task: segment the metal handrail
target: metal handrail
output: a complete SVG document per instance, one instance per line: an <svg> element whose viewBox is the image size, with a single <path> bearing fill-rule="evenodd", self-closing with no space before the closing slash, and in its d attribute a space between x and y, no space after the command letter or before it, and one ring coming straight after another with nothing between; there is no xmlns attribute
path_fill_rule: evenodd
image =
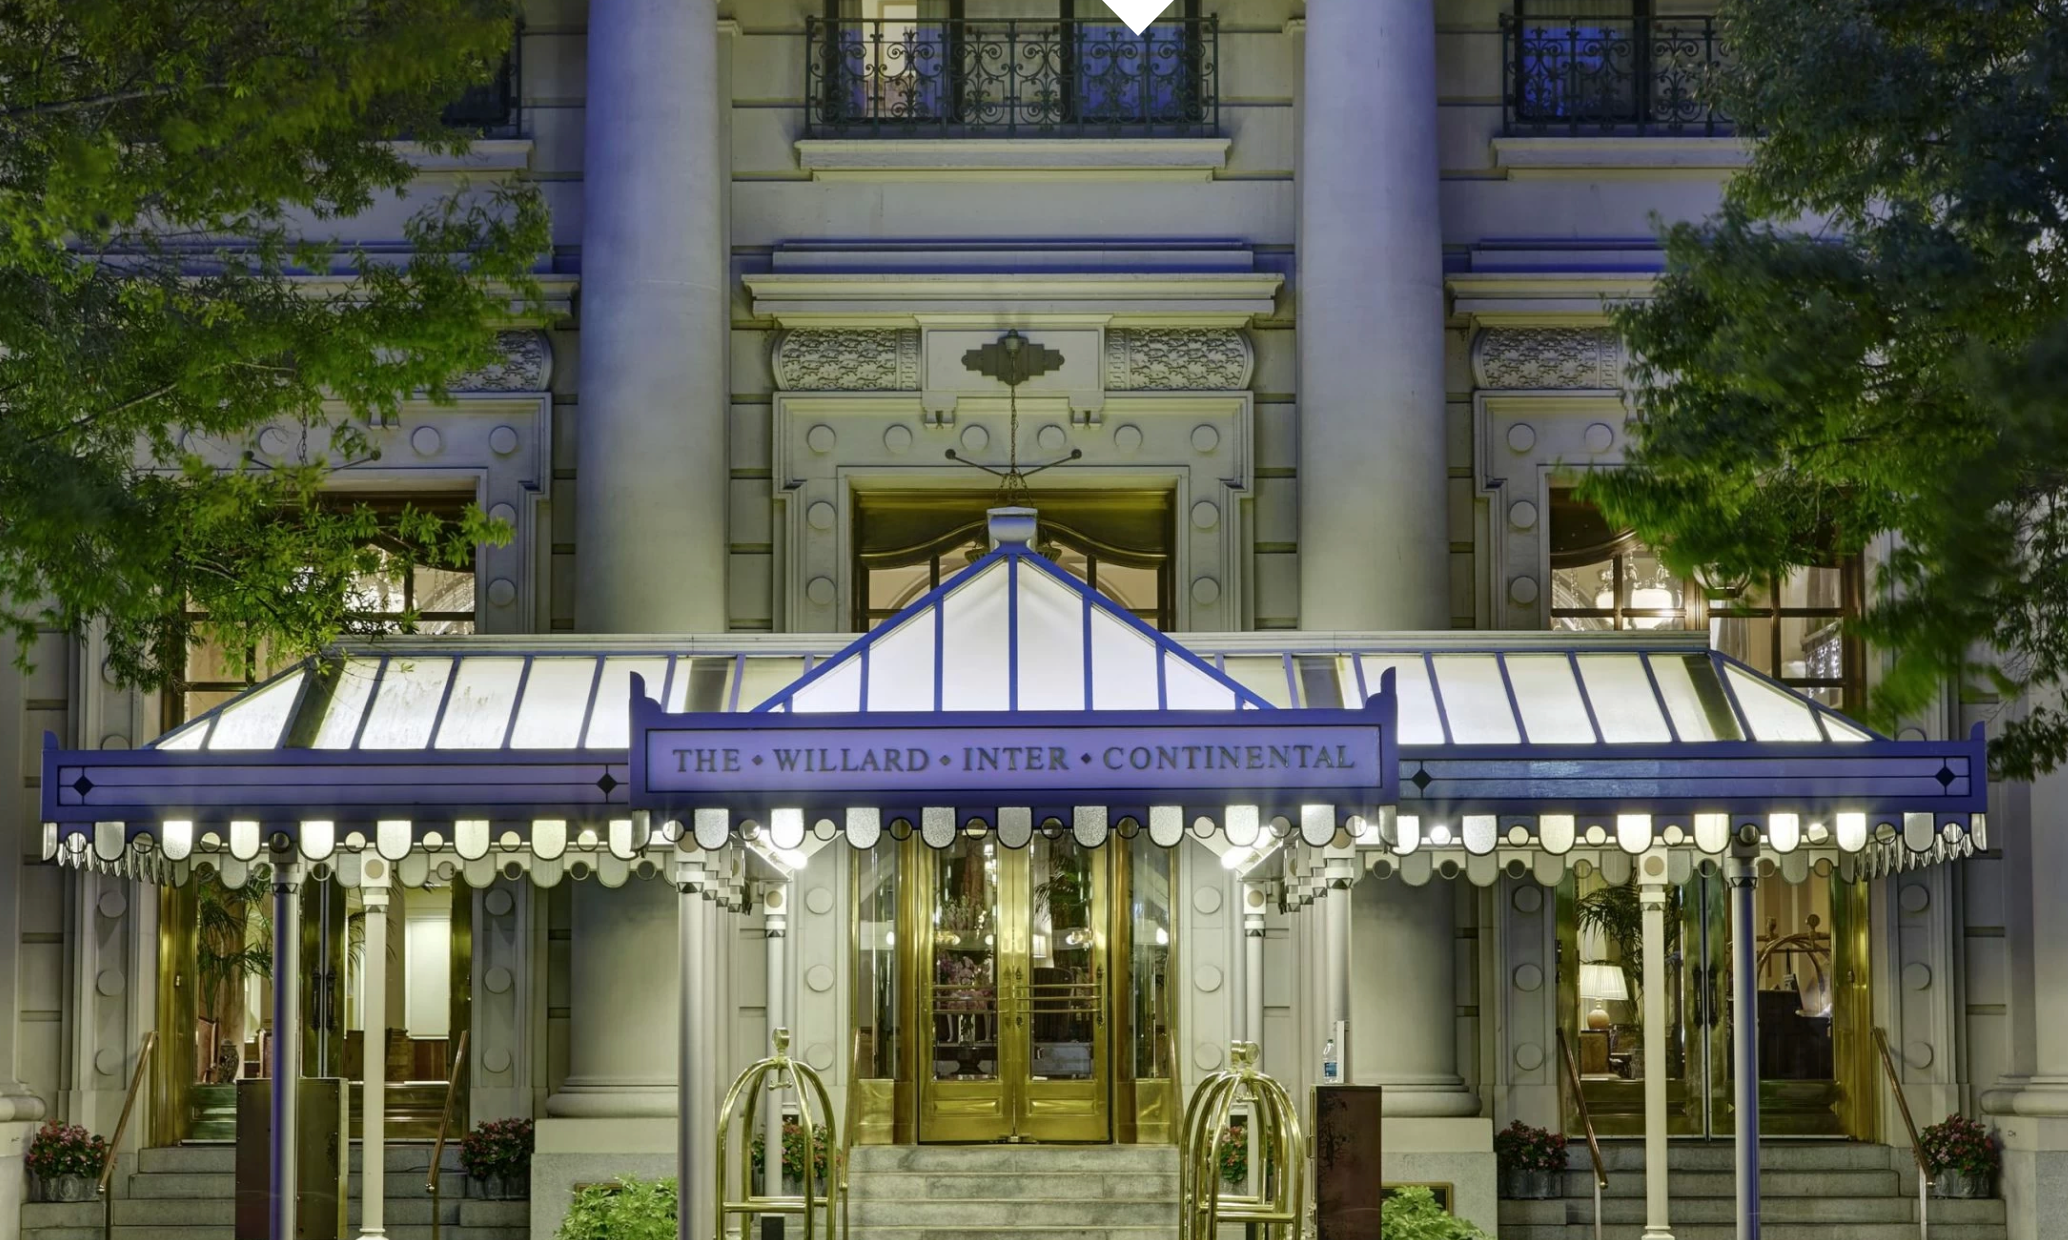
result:
<svg viewBox="0 0 2068 1240"><path fill-rule="evenodd" d="M447 1140L453 1100L456 1094L468 1044L469 1031L462 1029L456 1048L441 1108L439 1124L427 1176L427 1191L432 1198L431 1225L432 1240L440 1240L440 1176L443 1150Z"/></svg>
<svg viewBox="0 0 2068 1240"><path fill-rule="evenodd" d="M852 1031L851 1042L850 1069L846 1079L846 1092L843 1108L843 1123L839 1169L838 1191L840 1199L840 1233L843 1240L849 1233L849 1205L851 1178L852 1149L855 1143L856 1119L856 1100L859 1092L861 1043L863 1030L859 1028Z"/></svg>
<svg viewBox="0 0 2068 1240"><path fill-rule="evenodd" d="M1928 1236L1928 1192L1934 1181L1922 1143L1896 1069L1885 1031L1877 1025L1872 1031L1882 1065L1894 1095L1910 1141L1913 1155L1918 1169L1918 1217L1921 1240Z"/></svg>
<svg viewBox="0 0 2068 1240"><path fill-rule="evenodd" d="M104 1204L103 1235L112 1238L112 1197L109 1190L119 1154L149 1059L156 1045L157 1033L149 1030L144 1036L136 1066L126 1093L124 1105L112 1138L107 1147L96 1189Z"/></svg>
<svg viewBox="0 0 2068 1240"><path fill-rule="evenodd" d="M1602 1225L1602 1193L1608 1183L1605 1166L1597 1136L1584 1095L1579 1068L1564 1029L1560 1028L1557 1033L1563 1071L1560 1077L1572 1090L1593 1169L1592 1190L1594 1210L1594 1233L1596 1240L1600 1240Z"/></svg>

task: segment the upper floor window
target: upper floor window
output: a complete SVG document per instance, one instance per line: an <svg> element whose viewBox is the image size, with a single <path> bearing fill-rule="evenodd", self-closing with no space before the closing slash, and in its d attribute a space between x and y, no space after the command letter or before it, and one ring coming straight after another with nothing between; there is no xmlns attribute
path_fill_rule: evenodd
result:
<svg viewBox="0 0 2068 1240"><path fill-rule="evenodd" d="M809 20L807 134L840 137L1202 135L1217 131L1217 24L1200 13L1200 0L1176 0L1163 17L1138 36L1095 0L826 0L824 16Z"/></svg>
<svg viewBox="0 0 2068 1240"><path fill-rule="evenodd" d="M1858 709L1864 702L1863 647L1844 631L1844 621L1861 613L1863 572L1857 558L1798 570L1779 580L1701 587L1675 575L1630 531L1614 531L1600 512L1565 489L1551 491L1551 627L1564 630L1707 629L1712 647L1835 709Z"/></svg>
<svg viewBox="0 0 2068 1240"><path fill-rule="evenodd" d="M852 571L854 631L870 630L989 551L986 510L997 502L994 492L859 492L855 500ZM1040 516L1037 550L1152 627L1167 631L1173 624L1172 500L1169 492L1056 492L1041 492L1034 501Z"/></svg>
<svg viewBox="0 0 2068 1240"><path fill-rule="evenodd" d="M364 635L399 633L433 635L473 633L476 615L474 564L428 563L412 556L400 540L379 539L370 547L376 570L358 575L346 586L347 632ZM234 653L215 640L190 641L181 678L165 695L165 727L169 728L216 706L279 669L270 652L254 644ZM449 507L455 515L466 501L414 497L406 501L361 500L380 512L399 512L405 502L443 516ZM205 618L196 612L190 621Z"/></svg>
<svg viewBox="0 0 2068 1240"><path fill-rule="evenodd" d="M1601 133L1726 135L1732 132L1731 121L1699 97L1703 77L1724 60L1715 19L1708 15L1654 14L1650 0L1516 0L1515 13L1502 19L1505 117L1508 133Z"/></svg>

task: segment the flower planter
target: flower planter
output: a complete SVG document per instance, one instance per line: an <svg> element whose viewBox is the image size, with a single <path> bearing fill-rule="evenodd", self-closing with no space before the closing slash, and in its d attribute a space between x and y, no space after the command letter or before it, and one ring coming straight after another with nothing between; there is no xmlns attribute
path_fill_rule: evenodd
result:
<svg viewBox="0 0 2068 1240"><path fill-rule="evenodd" d="M1551 1200L1562 1196L1562 1172L1547 1170L1509 1168L1499 1172L1499 1197L1510 1200Z"/></svg>
<svg viewBox="0 0 2068 1240"><path fill-rule="evenodd" d="M51 1203L75 1203L89 1201L93 1196L93 1181L90 1177L79 1175L66 1175L48 1178L37 1176L31 1176L31 1196L33 1201Z"/></svg>
<svg viewBox="0 0 2068 1240"><path fill-rule="evenodd" d="M516 1201L527 1200L529 1193L528 1175L469 1177L469 1196L476 1199L495 1201Z"/></svg>
<svg viewBox="0 0 2068 1240"><path fill-rule="evenodd" d="M1995 1196L1994 1176L1986 1173L1978 1174L1943 1169L1935 1174L1931 1193L1933 1197L1945 1199L1989 1199Z"/></svg>

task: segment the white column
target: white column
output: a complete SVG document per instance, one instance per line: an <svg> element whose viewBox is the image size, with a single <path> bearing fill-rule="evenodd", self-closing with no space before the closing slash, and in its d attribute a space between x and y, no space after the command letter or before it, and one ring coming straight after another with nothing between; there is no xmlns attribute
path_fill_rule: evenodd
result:
<svg viewBox="0 0 2068 1240"><path fill-rule="evenodd" d="M1347 856L1332 855L1338 851L1332 848L1327 863L1327 890L1322 901L1324 936L1324 1012L1328 1037L1336 1040L1342 1083L1354 1082L1351 1029L1350 986L1352 947L1351 891L1358 876L1354 848L1342 850Z"/></svg>
<svg viewBox="0 0 2068 1240"><path fill-rule="evenodd" d="M1384 1085L1383 1113L1404 1118L1453 1118L1479 1115L1478 1098L1466 1086L1457 1067L1455 893L1452 882L1435 877L1417 888L1397 877L1378 881L1367 880L1353 887L1353 949L1360 964L1352 1002L1358 1083Z"/></svg>
<svg viewBox="0 0 2068 1240"><path fill-rule="evenodd" d="M765 1013L768 1044L772 1048L777 1030L787 1028L785 941L787 930L787 882L765 885L763 896L764 924L766 947L766 988ZM772 1197L782 1193L782 1164L783 1093L772 1089L764 1100L765 1193Z"/></svg>
<svg viewBox="0 0 2068 1240"><path fill-rule="evenodd" d="M1645 1240L1673 1240L1669 1220L1668 1091L1668 1034L1666 1013L1667 861L1663 853L1654 853L1641 861L1639 892L1642 915L1641 933L1644 1022L1644 1143L1646 1202Z"/></svg>
<svg viewBox="0 0 2068 1240"><path fill-rule="evenodd" d="M1268 905L1267 884L1244 881L1239 887L1242 904L1244 943L1244 1006L1243 1039L1258 1044L1261 1052L1264 1040L1264 972L1266 937L1265 922Z"/></svg>
<svg viewBox="0 0 2068 1240"><path fill-rule="evenodd" d="M576 515L577 625L584 632L720 632L725 628L728 481L726 364L729 329L721 202L727 178L721 155L717 12L714 0L593 0L588 9L581 306L581 367ZM653 549L667 548L668 571L653 572Z"/></svg>
<svg viewBox="0 0 2068 1240"><path fill-rule="evenodd" d="M273 855L272 1066L270 1085L269 1231L272 1240L292 1240L296 1236L297 1200L296 1149L297 1087L300 1076L299 951L300 929L300 863L282 859L293 854L277 850Z"/></svg>
<svg viewBox="0 0 2068 1240"><path fill-rule="evenodd" d="M363 1033L361 1240L378 1240L384 1236L385 1077L388 1021L387 1004L387 917L389 898L386 861L376 858L365 860L360 889L364 908L364 928L361 1021Z"/></svg>
<svg viewBox="0 0 2068 1240"><path fill-rule="evenodd" d="M1725 876L1731 899L1733 1002L1732 1018L1736 1202L1736 1240L1757 1240L1760 1233L1759 1190L1759 1077L1755 924L1756 858L1735 856L1725 859Z"/></svg>
<svg viewBox="0 0 2068 1240"><path fill-rule="evenodd" d="M714 1206L698 1189L710 1156L700 1138L702 1133L699 1079L713 1069L701 1040L707 985L706 902L696 882L679 881L677 898L680 983L677 1019L677 1118L678 1240L693 1240L707 1233L705 1216Z"/></svg>
<svg viewBox="0 0 2068 1240"><path fill-rule="evenodd" d="M1450 627L1441 219L1438 193L1436 53L1433 0L1308 0L1306 22L1297 270L1301 627L1308 629L1389 630ZM1417 1009L1419 996L1401 996L1404 1008Z"/></svg>

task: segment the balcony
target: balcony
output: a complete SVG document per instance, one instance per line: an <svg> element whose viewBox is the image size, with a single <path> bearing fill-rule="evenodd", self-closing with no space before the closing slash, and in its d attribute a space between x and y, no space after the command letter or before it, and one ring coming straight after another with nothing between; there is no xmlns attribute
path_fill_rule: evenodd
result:
<svg viewBox="0 0 2068 1240"><path fill-rule="evenodd" d="M1509 137L1592 136L1730 137L1736 131L1730 118L1704 99L1706 79L1728 60L1714 17L1502 18L1504 131Z"/></svg>
<svg viewBox="0 0 2068 1240"><path fill-rule="evenodd" d="M1218 136L1218 32L1216 18L1160 21L1139 36L1117 21L812 19L808 23L806 139L1201 138Z"/></svg>

